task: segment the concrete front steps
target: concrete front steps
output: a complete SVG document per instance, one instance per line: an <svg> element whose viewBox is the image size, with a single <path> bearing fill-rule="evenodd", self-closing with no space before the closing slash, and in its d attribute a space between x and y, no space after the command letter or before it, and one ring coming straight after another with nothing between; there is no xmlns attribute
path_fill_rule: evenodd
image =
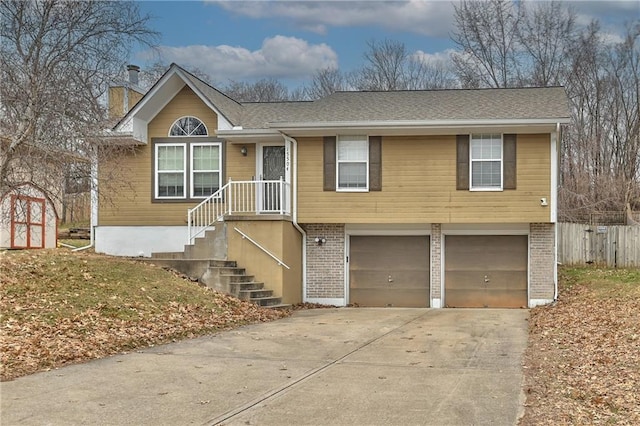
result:
<svg viewBox="0 0 640 426"><path fill-rule="evenodd" d="M258 305L267 308L281 308L291 306L283 303L281 298L273 295L273 291L265 288L264 283L256 281L254 276L246 274L245 269L238 267L235 261L188 257L194 250L185 249L185 252L153 253L149 261L155 264L174 269L199 282L211 288L221 292Z"/></svg>

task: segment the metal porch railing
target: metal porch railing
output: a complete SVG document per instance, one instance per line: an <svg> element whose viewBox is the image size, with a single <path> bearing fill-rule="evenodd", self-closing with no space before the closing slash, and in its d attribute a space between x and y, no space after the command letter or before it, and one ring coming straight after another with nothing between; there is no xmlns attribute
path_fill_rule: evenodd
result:
<svg viewBox="0 0 640 426"><path fill-rule="evenodd" d="M194 238L202 234L208 229L214 226L216 222L222 222L227 215L243 215L276 214L286 215L291 214L291 207L290 184L281 179L279 180L237 181L231 180L216 192L188 211L188 244L193 243Z"/></svg>

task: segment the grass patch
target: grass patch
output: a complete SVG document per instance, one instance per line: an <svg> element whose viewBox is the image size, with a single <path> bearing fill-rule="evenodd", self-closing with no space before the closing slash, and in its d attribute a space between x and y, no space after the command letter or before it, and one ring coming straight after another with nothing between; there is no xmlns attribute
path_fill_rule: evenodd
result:
<svg viewBox="0 0 640 426"><path fill-rule="evenodd" d="M1 378L5 380L71 363L183 338L196 336L259 321L267 321L287 316L286 312L263 309L256 306L216 292L187 280L172 272L141 261L59 249L31 251L0 251L0 324L2 331L0 342Z"/></svg>
<svg viewBox="0 0 640 426"><path fill-rule="evenodd" d="M592 296L608 299L614 298L617 299L640 298L640 269L614 269L590 267L576 267L570 268L566 267L559 270L559 282L562 289L567 290L571 289L576 285L587 288L592 294Z"/></svg>

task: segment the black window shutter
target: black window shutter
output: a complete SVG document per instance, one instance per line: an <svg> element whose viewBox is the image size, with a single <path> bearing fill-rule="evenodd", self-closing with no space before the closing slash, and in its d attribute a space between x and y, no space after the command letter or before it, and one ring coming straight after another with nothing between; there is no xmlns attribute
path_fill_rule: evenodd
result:
<svg viewBox="0 0 640 426"><path fill-rule="evenodd" d="M503 134L503 189L507 190L512 189L516 189L517 180L516 159L516 146L517 134Z"/></svg>
<svg viewBox="0 0 640 426"><path fill-rule="evenodd" d="M323 138L324 145L323 152L323 191L336 191L336 136L327 136Z"/></svg>
<svg viewBox="0 0 640 426"><path fill-rule="evenodd" d="M457 143L457 156L456 163L457 169L456 190L469 190L469 169L470 165L469 160L469 153L470 135L457 135L456 141Z"/></svg>
<svg viewBox="0 0 640 426"><path fill-rule="evenodd" d="M381 152L382 136L369 136L369 191L381 191L382 187L381 171Z"/></svg>

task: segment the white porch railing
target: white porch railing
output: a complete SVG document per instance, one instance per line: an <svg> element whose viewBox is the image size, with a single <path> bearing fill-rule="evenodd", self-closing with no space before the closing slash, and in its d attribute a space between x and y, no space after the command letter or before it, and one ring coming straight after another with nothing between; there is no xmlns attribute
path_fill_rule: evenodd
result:
<svg viewBox="0 0 640 426"><path fill-rule="evenodd" d="M291 214L291 203L290 184L282 180L236 181L230 181L216 192L193 208L188 210L188 244L193 243L194 238L202 234L217 222L222 222L225 215L240 215L277 214L286 215Z"/></svg>

